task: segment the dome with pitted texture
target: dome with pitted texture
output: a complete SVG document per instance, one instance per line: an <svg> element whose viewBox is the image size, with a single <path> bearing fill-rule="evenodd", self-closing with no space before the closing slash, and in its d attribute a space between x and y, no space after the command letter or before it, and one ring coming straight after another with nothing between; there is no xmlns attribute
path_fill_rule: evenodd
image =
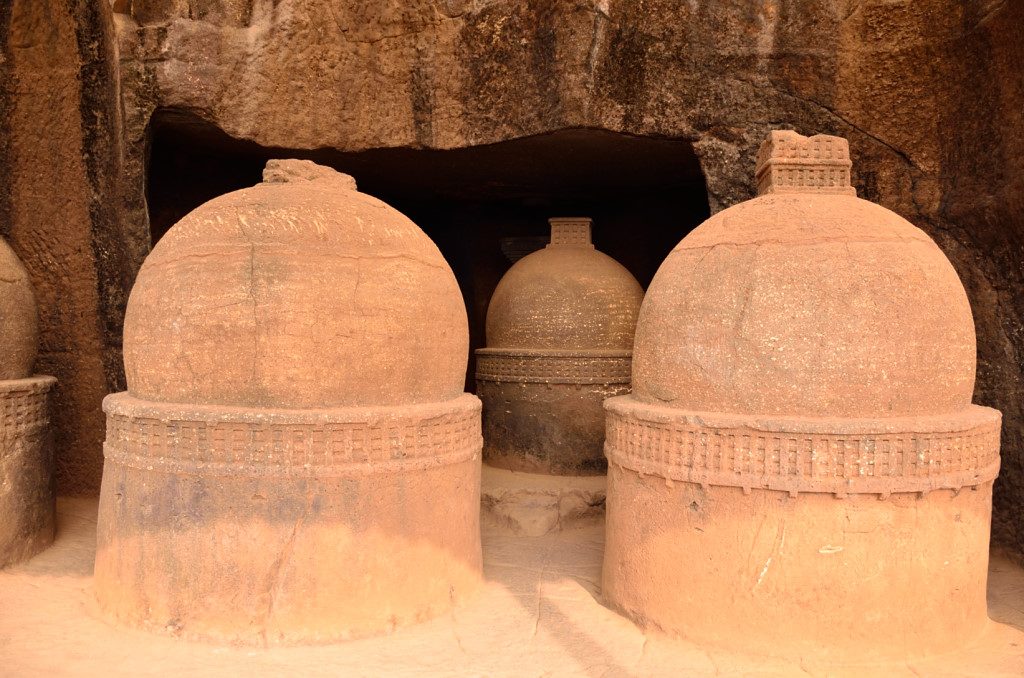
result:
<svg viewBox="0 0 1024 678"><path fill-rule="evenodd" d="M519 471L565 475L589 475L605 473L603 401L610 396L628 393L634 329L644 291L625 267L593 247L590 218L551 218L551 244L519 260L501 280L489 304L486 327L487 347L476 351L477 392L483 402L484 458L490 465Z"/></svg>
<svg viewBox="0 0 1024 678"><path fill-rule="evenodd" d="M316 642L374 634L435 616L474 591L480 581L480 400L462 392L468 351L468 319L454 275L435 245L415 224L387 204L357 191L352 178L308 161L271 160L262 184L213 199L186 216L159 242L142 267L128 304L123 343L128 391L105 397L106 435L93 584L103 613L124 624L219 642L273 644Z"/></svg>
<svg viewBox="0 0 1024 678"><path fill-rule="evenodd" d="M0 354L0 380L22 379L31 376L38 349L38 329L37 308L33 290L25 268L11 248L0 238L0 345L4 346Z"/></svg>
<svg viewBox="0 0 1024 678"><path fill-rule="evenodd" d="M756 172L759 196L718 213L682 240L657 271L639 314L633 358L633 394L605 401L609 477L602 591L607 601L639 622L700 642L729 645L746 652L855 664L945 652L975 636L987 624L985 587L993 482L999 471L1000 412L971 403L976 366L974 326L965 290L949 261L926 234L889 210L855 197L848 144L842 138L774 130L760 149Z"/></svg>
<svg viewBox="0 0 1024 678"><path fill-rule="evenodd" d="M486 323L487 348L581 349L632 349L634 325L643 295L643 289L626 268L610 257L596 250L590 241L590 220L582 218L551 219L552 239L548 246L517 261L499 283L489 304Z"/></svg>
<svg viewBox="0 0 1024 678"><path fill-rule="evenodd" d="M145 261L131 295L125 321L124 354L129 393L153 401L262 407L323 407L409 404L453 399L462 393L468 349L468 327L463 299L453 273L433 242L409 219L381 201L357 191L351 178L311 163L271 161L264 183L213 199L187 215L168 232Z"/></svg>
<svg viewBox="0 0 1024 678"><path fill-rule="evenodd" d="M632 391L637 399L689 410L746 414L855 417L936 414L961 410L971 403L975 372L975 332L968 298L952 265L929 237L897 214L855 196L849 187L843 192L772 191L719 212L682 240L663 263L650 286L637 324Z"/></svg>

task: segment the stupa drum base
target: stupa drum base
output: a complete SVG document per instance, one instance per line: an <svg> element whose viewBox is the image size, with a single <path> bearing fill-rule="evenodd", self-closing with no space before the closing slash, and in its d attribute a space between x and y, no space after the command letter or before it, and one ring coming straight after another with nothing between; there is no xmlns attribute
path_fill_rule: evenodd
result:
<svg viewBox="0 0 1024 678"><path fill-rule="evenodd" d="M483 455L486 462L496 467L525 472L564 475L599 475L605 472L607 465L603 454L604 432L603 401L608 398L629 393L631 352L608 350L542 350L486 348L477 351L477 393L485 404L483 420L484 448Z"/></svg>
<svg viewBox="0 0 1024 678"><path fill-rule="evenodd" d="M987 627L986 586L992 481L958 490L890 494L885 500L876 494L851 494L841 499L832 494L804 493L795 498L788 492L671 481L610 463L602 592L606 603L642 625L707 646L753 653L845 664L904 660L949 652L977 637Z"/></svg>
<svg viewBox="0 0 1024 678"><path fill-rule="evenodd" d="M22 561L45 549L53 542L55 525L55 491L53 475L53 454L49 425L48 397L57 380L49 376L34 376L24 379L0 380L0 490L0 567Z"/></svg>
<svg viewBox="0 0 1024 678"><path fill-rule="evenodd" d="M95 585L101 608L122 623L190 637L251 643L321 642L371 634L438 615L475 587L479 580L480 404L469 394L441 403L388 407L256 410L248 408L148 402L123 393L107 397L108 429L100 510L106 517L99 532Z"/></svg>
<svg viewBox="0 0 1024 678"><path fill-rule="evenodd" d="M623 397L609 400L606 448L610 463L604 593L614 607L652 627L713 645L734 646L738 637L747 651L824 656L843 662L895 659L944 652L985 628L985 568L992 483L999 470L1000 413L977 405L952 415L850 420L767 417L684 411ZM936 626L936 614L947 621Z"/></svg>

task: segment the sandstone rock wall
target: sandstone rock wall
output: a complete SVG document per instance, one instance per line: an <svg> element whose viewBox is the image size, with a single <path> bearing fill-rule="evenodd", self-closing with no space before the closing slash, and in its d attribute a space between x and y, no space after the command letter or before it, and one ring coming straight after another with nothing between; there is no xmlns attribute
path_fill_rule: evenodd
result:
<svg viewBox="0 0 1024 678"><path fill-rule="evenodd" d="M70 287L81 301L81 316L44 324L44 337L67 337L68 360L94 362L95 386L112 383L105 366L116 352L116 296L98 284L137 266L148 238L144 180L148 121L156 109L185 110L241 139L267 146L297 149L452 148L489 143L571 127L595 127L628 134L689 139L698 151L715 211L752 195L751 170L757 145L768 129L782 126L848 137L858 170L854 178L859 194L896 211L929 232L953 261L971 297L979 339L977 401L1004 411L1003 472L996 489L995 538L1024 552L1024 211L1024 42L1024 4L997 0L761 0L755 3L687 0L115 0L120 65L120 85L62 75L68 116L55 130L67 137L52 150L66 172L82 176L59 199L81 205L65 246L74 238L108 238L121 249L113 262L91 253L94 243L77 248L91 277ZM121 224L87 210L97 193L80 163L111 167L123 143ZM99 451L97 441L76 438L62 449L64 489L95 486ZM79 0L59 30L107 39L111 31L107 12ZM58 174L32 174L32 159L19 157L7 170L43 196L53 196ZM64 400L63 430L79 430L100 418L90 399ZM107 111L104 146L82 146L85 112ZM89 73L91 43L65 39L67 52ZM118 113L97 103L119 86L123 105L120 131L110 129ZM25 121L2 152L6 159L33 128ZM13 41L7 40L1 69L12 69ZM56 116L43 91L33 105ZM87 370L62 384L66 390L88 378ZM0 95L3 111L12 108L9 88ZM14 207L33 203L14 190ZM27 263L25 239L13 238ZM0 31L15 24L7 12Z"/></svg>
<svg viewBox="0 0 1024 678"><path fill-rule="evenodd" d="M121 204L121 123L110 7L90 0L15 0L0 3L0 231L19 255L30 274L39 304L41 350L35 372L58 377L54 400L57 464L62 492L96 491L100 479L104 422L99 402L106 393L123 387L120 351L121 311L135 270L125 251L131 239L123 228Z"/></svg>

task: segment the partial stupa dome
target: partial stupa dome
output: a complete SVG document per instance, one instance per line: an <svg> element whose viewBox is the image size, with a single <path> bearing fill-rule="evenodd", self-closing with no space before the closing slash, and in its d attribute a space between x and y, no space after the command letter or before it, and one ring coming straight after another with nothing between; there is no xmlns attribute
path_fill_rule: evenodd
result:
<svg viewBox="0 0 1024 678"><path fill-rule="evenodd" d="M864 417L939 414L967 408L973 394L976 354L974 325L967 296L953 266L927 235L895 213L855 196L849 182L849 162L844 141L826 136L804 140L793 132L774 132L763 148L758 175L761 195L717 213L686 237L665 260L648 292L637 326L633 392L638 399L692 410L771 415ZM807 191L806 183L821 180L830 185Z"/></svg>
<svg viewBox="0 0 1024 678"><path fill-rule="evenodd" d="M590 218L551 218L551 243L516 262L500 281L489 304L486 325L487 347L477 351L477 391L484 403L484 459L492 465L513 470L568 475L594 475L605 471L603 399L628 392L633 333L643 294L641 286L625 267L592 246Z"/></svg>
<svg viewBox="0 0 1024 678"><path fill-rule="evenodd" d="M591 241L591 220L587 218L554 218L549 220L551 227L551 240L547 246L520 259L505 274L496 288L488 307L486 326L487 348L580 349L632 349L634 331L643 290L632 274L618 262L595 248Z"/></svg>
<svg viewBox="0 0 1024 678"><path fill-rule="evenodd" d="M28 272L12 249L0 237L0 461L0 568L28 559L52 544L55 532L55 490L53 479L54 467L50 433L49 394L56 382L53 377L33 374L39 343L37 304Z"/></svg>
<svg viewBox="0 0 1024 678"><path fill-rule="evenodd" d="M641 623L692 639L752 652L844 663L899 660L947 651L979 634L986 624L986 583L992 485L999 468L999 412L971 404L975 366L974 326L963 287L940 249L921 231L888 210L857 198L849 180L851 164L845 139L774 131L760 149L757 172L759 196L715 215L679 243L656 274L641 309L636 336L632 395L606 401L609 473L603 591L608 603Z"/></svg>
<svg viewBox="0 0 1024 678"><path fill-rule="evenodd" d="M452 399L463 391L468 350L468 322L457 280L434 243L408 218L379 200L356 190L352 178L306 161L270 161L262 184L213 199L187 215L161 239L143 265L129 299L124 329L124 354L128 391L137 397L155 401L259 407L328 407L407 404Z"/></svg>
<svg viewBox="0 0 1024 678"><path fill-rule="evenodd" d="M306 161L270 161L262 184L215 199L189 214L163 237L143 266L129 302L124 341L128 391L104 399L108 419L94 584L102 610L122 623L186 637L259 644L319 642L378 633L442 613L474 589L480 581L480 400L462 391L468 348L468 322L454 274L428 237L407 218L380 201L358 192L352 178Z"/></svg>
<svg viewBox="0 0 1024 678"><path fill-rule="evenodd" d="M0 238L0 345L3 349L0 353L0 380L22 379L31 376L38 351L38 323L36 299L28 274L17 256L4 240Z"/></svg>

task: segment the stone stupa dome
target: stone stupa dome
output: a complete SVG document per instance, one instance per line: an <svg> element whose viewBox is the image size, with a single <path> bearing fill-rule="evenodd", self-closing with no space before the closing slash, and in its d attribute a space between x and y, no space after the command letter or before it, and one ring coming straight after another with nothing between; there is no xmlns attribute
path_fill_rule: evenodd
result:
<svg viewBox="0 0 1024 678"><path fill-rule="evenodd" d="M131 294L125 318L124 353L128 390L133 396L153 401L256 407L309 408L406 404L449 400L462 394L468 350L468 327L464 303L454 275L434 243L407 217L374 197L358 192L352 178L306 161L270 161L263 183L213 199L188 214L161 239L144 263Z"/></svg>
<svg viewBox="0 0 1024 678"><path fill-rule="evenodd" d="M763 158L759 178L762 194L714 215L684 239L662 264L649 289L637 324L633 369L633 397L688 410L746 414L848 417L925 415L961 411L971 403L975 373L975 333L969 302L956 272L940 249L925 233L888 209L856 197L846 175L831 191L770 190L772 161ZM795 133L775 131L763 152L782 153Z"/></svg>
<svg viewBox="0 0 1024 678"><path fill-rule="evenodd" d="M609 256L596 250L590 240L590 219L580 218L551 219L552 237L550 245L517 261L500 281L489 304L486 322L487 348L570 349L632 349L634 328L643 294L641 286L627 269Z"/></svg>
<svg viewBox="0 0 1024 678"><path fill-rule="evenodd" d="M480 580L480 401L463 390L468 353L468 322L460 291L451 269L426 234L393 207L357 191L352 178L306 161L269 161L261 184L214 199L185 216L158 243L142 267L128 303L123 342L128 391L106 396L107 434L98 520L94 587L101 610L120 623L191 638L258 644L316 643L381 633L438 615L475 590Z"/></svg>
<svg viewBox="0 0 1024 678"><path fill-rule="evenodd" d="M608 397L628 393L633 334L643 294L641 286L623 265L593 248L590 218L550 218L551 240L546 247L517 261L500 281L489 304L486 325L487 347L477 350L477 392L483 402L484 460L492 466L518 471L564 475L591 475L605 473L603 401Z"/></svg>

